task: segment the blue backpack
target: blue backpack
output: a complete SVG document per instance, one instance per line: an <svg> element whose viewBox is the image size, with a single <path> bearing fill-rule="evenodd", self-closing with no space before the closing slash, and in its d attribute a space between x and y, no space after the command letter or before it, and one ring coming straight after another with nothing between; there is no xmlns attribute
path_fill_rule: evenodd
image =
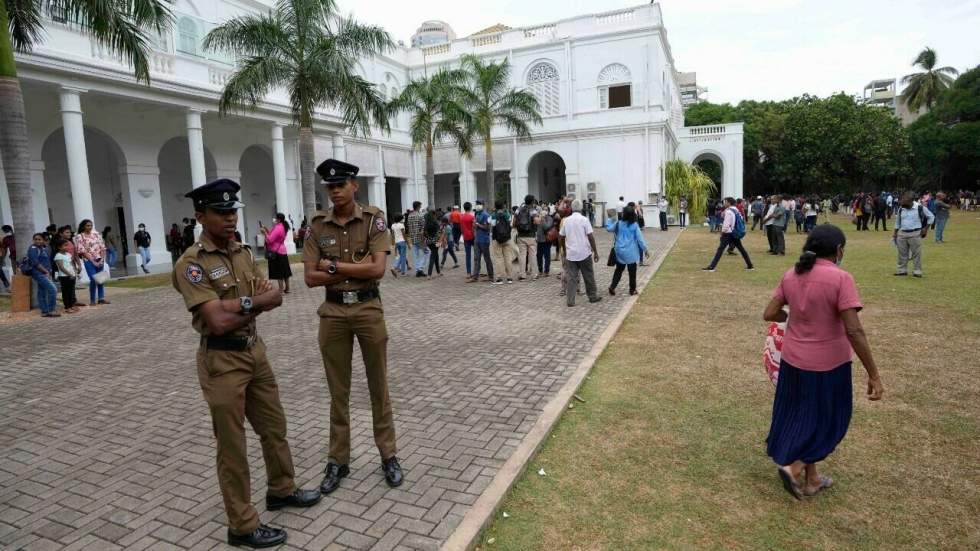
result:
<svg viewBox="0 0 980 551"><path fill-rule="evenodd" d="M732 236L737 239L742 239L746 234L745 222L743 218L738 210L733 208L734 212L735 218L734 226L732 232Z"/></svg>

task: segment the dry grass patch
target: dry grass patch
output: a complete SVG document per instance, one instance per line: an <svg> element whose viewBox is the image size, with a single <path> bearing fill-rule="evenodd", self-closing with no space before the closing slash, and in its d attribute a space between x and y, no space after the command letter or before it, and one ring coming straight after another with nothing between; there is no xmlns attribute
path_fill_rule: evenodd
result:
<svg viewBox="0 0 980 551"><path fill-rule="evenodd" d="M724 257L716 273L700 273L716 246L718 237L700 229L686 231L578 393L587 401L565 412L554 432L501 507L511 518L498 517L482 536L480 549L869 549L892 548L980 549L980 470L975 462L980 455L980 379L975 374L980 346L980 291L975 282L980 262L980 221L975 213L954 213L944 246L928 241L924 253L925 279L894 278L894 252L884 232L855 233L839 218L849 237L844 267L855 275L866 307L862 315L886 386L885 401L871 405L863 396L865 373L855 361L855 413L848 436L824 467L839 485L818 498L796 503L782 489L765 449L773 392L760 363L765 324L760 315L773 287L795 258L765 256L765 238L751 233L746 241L758 271L745 273L740 258ZM804 237L789 233L787 250L799 251ZM549 473L545 478L535 474L541 466Z"/></svg>

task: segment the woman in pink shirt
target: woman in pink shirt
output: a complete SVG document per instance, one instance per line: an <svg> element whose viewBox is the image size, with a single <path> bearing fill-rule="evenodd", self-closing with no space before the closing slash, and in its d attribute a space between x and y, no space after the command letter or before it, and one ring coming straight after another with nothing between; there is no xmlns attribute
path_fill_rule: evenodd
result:
<svg viewBox="0 0 980 551"><path fill-rule="evenodd" d="M82 261L90 282L89 285L90 305L103 304L110 304L105 298L104 285L96 282L95 275L104 269L106 254L106 246L100 233L93 230L93 224L91 220L86 219L81 221L74 239L75 252Z"/></svg>
<svg viewBox="0 0 980 551"><path fill-rule="evenodd" d="M766 321L787 322L770 430L767 440L767 453L779 466L778 473L786 489L798 500L832 486L834 480L818 473L816 464L830 455L846 434L852 413L851 359L854 349L868 373L867 395L870 400L881 399L883 388L870 347L858 316L862 306L853 277L839 267L844 254L845 234L836 226L825 224L811 230L796 268L786 271L763 314ZM787 305L791 308L789 314L782 308Z"/></svg>
<svg viewBox="0 0 980 551"><path fill-rule="evenodd" d="M276 222L271 230L263 227L261 231L265 234L265 249L268 265L269 279L277 281L280 290L284 293L289 293L289 279L292 275L285 245L285 240L289 232L289 226L283 213L276 213Z"/></svg>

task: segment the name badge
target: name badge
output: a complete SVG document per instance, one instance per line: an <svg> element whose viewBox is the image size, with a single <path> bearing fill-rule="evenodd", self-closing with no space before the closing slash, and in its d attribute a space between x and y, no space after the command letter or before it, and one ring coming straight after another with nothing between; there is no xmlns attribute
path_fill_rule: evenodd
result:
<svg viewBox="0 0 980 551"><path fill-rule="evenodd" d="M322 237L319 241L320 246L331 246L336 244L336 239L332 237Z"/></svg>
<svg viewBox="0 0 980 551"><path fill-rule="evenodd" d="M231 274L227 267L223 266L219 267L214 269L209 272L209 277L213 280Z"/></svg>

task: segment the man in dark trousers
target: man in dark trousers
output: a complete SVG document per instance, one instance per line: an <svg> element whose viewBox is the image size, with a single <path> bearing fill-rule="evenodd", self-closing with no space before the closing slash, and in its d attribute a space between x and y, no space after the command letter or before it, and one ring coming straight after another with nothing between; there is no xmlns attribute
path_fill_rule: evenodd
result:
<svg viewBox="0 0 980 551"><path fill-rule="evenodd" d="M192 317L192 326L201 336L197 354L197 372L200 385L210 410L217 447L217 474L229 523L227 541L232 546L271 547L285 543L287 536L285 530L260 524L258 513L252 505L249 468L244 422L246 418L260 438L268 481L266 509L271 511L286 507L310 507L322 499L319 491L298 489L294 481L295 471L286 437L287 427L275 377L267 358L265 344L257 334L256 317L279 306L282 301L281 293L258 269L250 251L233 239L241 204L236 196L240 186L232 180L221 179L197 188L185 196L193 200L196 218L204 228L199 241L189 247L176 263L172 276L172 285L181 294Z"/></svg>
<svg viewBox="0 0 980 551"><path fill-rule="evenodd" d="M724 205L725 205L721 230L720 242L715 254L710 264L701 270L708 272L714 272L724 250L730 246L733 246L739 250L746 264L746 269L750 271L755 270L747 252L741 242L742 237L745 235L745 224L744 219L740 213L735 207L735 200L730 197L724 199Z"/></svg>
<svg viewBox="0 0 980 551"><path fill-rule="evenodd" d="M319 344L330 394L330 430L328 459L320 489L325 494L333 492L350 472L350 417L349 402L352 368L353 340L357 336L363 358L372 407L374 438L379 452L385 480L393 488L403 483L403 473L396 455L395 433L387 380L387 348L388 336L378 286L386 271L387 256L390 251L390 238L384 213L375 206L360 206L355 201L358 167L330 158L316 168L324 181L332 204L332 209L315 212L303 250L304 280L308 287L325 287L325 300L319 308Z"/></svg>

